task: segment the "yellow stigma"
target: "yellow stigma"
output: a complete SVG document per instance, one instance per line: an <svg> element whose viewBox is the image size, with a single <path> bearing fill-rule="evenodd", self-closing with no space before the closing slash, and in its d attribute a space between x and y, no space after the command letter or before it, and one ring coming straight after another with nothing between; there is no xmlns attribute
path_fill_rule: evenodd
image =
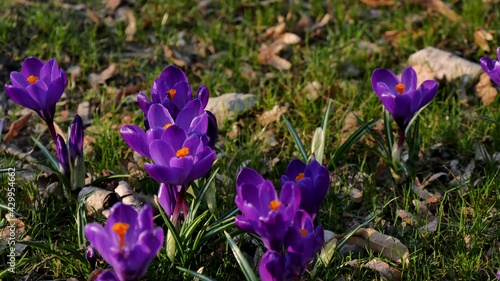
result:
<svg viewBox="0 0 500 281"><path fill-rule="evenodd" d="M405 85L400 83L396 85L395 88L399 93L401 95L402 95L405 88Z"/></svg>
<svg viewBox="0 0 500 281"><path fill-rule="evenodd" d="M169 96L171 100L173 100L175 96L176 92L176 90L174 89L170 89L169 92Z"/></svg>
<svg viewBox="0 0 500 281"><path fill-rule="evenodd" d="M308 232L306 229L299 229L300 232L303 238L305 236L309 233Z"/></svg>
<svg viewBox="0 0 500 281"><path fill-rule="evenodd" d="M26 79L30 84L36 84L34 83L40 79L36 76L32 75L31 75Z"/></svg>
<svg viewBox="0 0 500 281"><path fill-rule="evenodd" d="M182 158L188 155L189 155L189 149L186 147L182 147L181 149L177 150L176 155L178 158Z"/></svg>
<svg viewBox="0 0 500 281"><path fill-rule="evenodd" d="M162 129L167 129L174 124L168 123L162 127L164 128Z"/></svg>
<svg viewBox="0 0 500 281"><path fill-rule="evenodd" d="M281 204L281 202L277 200L272 200L269 205L269 209L275 211L277 211L279 207Z"/></svg>
<svg viewBox="0 0 500 281"><path fill-rule="evenodd" d="M119 237L119 243L120 251L122 250L125 244L125 236L130 226L129 224L120 222L118 222L113 225L112 229L116 232Z"/></svg>
<svg viewBox="0 0 500 281"><path fill-rule="evenodd" d="M296 176L295 181L296 182L297 182L302 179L304 178L304 173L300 173Z"/></svg>

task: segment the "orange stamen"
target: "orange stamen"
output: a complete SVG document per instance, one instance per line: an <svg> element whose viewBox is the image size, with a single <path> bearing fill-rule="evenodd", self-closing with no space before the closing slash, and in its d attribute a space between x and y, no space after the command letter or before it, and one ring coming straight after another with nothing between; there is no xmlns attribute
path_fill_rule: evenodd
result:
<svg viewBox="0 0 500 281"><path fill-rule="evenodd" d="M299 229L300 232L303 238L305 236L309 233L308 232L306 229Z"/></svg>
<svg viewBox="0 0 500 281"><path fill-rule="evenodd" d="M405 85L400 83L396 85L395 88L399 93L401 95L402 95L405 88Z"/></svg>
<svg viewBox="0 0 500 281"><path fill-rule="evenodd" d="M281 202L277 200L272 200L269 205L269 209L274 210L272 211L277 211L279 207L281 204Z"/></svg>
<svg viewBox="0 0 500 281"><path fill-rule="evenodd" d="M168 123L162 127L164 128L162 129L167 129L174 124Z"/></svg>
<svg viewBox="0 0 500 281"><path fill-rule="evenodd" d="M303 174L305 173L300 173L296 176L295 181L296 182L297 182L302 179L303 179L305 175Z"/></svg>
<svg viewBox="0 0 500 281"><path fill-rule="evenodd" d="M189 155L189 149L186 147L182 147L181 149L177 150L176 155L178 158L182 158L188 155Z"/></svg>
<svg viewBox="0 0 500 281"><path fill-rule="evenodd" d="M40 79L36 76L32 75L31 75L26 79L30 84L36 84L34 83Z"/></svg>
<svg viewBox="0 0 500 281"><path fill-rule="evenodd" d="M173 100L175 96L176 92L176 90L174 89L170 89L169 92L169 96L171 100Z"/></svg>
<svg viewBox="0 0 500 281"><path fill-rule="evenodd" d="M119 244L120 250L121 252L125 244L125 236L130 226L129 224L120 222L118 222L113 225L112 229L116 232L119 237Z"/></svg>

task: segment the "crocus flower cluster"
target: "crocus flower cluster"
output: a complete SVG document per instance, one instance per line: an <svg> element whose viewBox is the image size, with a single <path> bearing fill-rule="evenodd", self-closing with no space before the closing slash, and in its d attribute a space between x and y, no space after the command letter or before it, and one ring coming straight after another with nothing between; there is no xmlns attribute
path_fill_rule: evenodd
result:
<svg viewBox="0 0 500 281"><path fill-rule="evenodd" d="M52 59L45 63L37 58L31 57L24 60L22 65L21 72L11 72L10 77L12 85L5 85L5 90L8 97L12 100L20 105L33 110L47 123L49 130L54 141L56 141L56 133L53 123L55 111L55 105L62 95L67 85L67 79L65 71L59 67L56 60Z"/></svg>
<svg viewBox="0 0 500 281"><path fill-rule="evenodd" d="M211 113L205 110L209 96L209 91L205 86L201 86L196 96L193 98L192 90L185 75L182 70L174 66L168 66L152 84L151 93L151 100L141 91L138 96L138 103L144 113L146 131L137 126L127 125L121 129L121 134L126 143L134 150L143 156L152 159L153 163L144 165L149 175L160 183L159 194L159 203L168 215L176 219L181 206L185 216L188 211L185 195L186 188L195 180L205 175L210 169L215 159L214 147L217 134L217 126L215 118Z"/></svg>
<svg viewBox="0 0 500 281"><path fill-rule="evenodd" d="M104 259L114 270L104 270L95 280L113 280L126 281L136 280L144 275L151 261L159 252L163 246L164 238L164 233L162 228L153 226L153 213L151 208L147 204L138 212L131 206L120 203L116 203L110 210L110 215L104 226L94 222L86 225L84 231L87 238Z"/></svg>
<svg viewBox="0 0 500 281"><path fill-rule="evenodd" d="M289 280L299 277L304 271L309 263L321 248L324 242L324 233L321 226L314 227L314 219L321 203L326 195L329 185L329 178L327 169L314 160L307 165L296 159L289 164L286 174L281 179L282 187L279 197L272 182L264 178L251 168L243 168L239 173L236 181L237 195L234 201L243 215L236 216L235 224L244 231L259 235L267 249L259 265L259 272L262 280Z"/></svg>
<svg viewBox="0 0 500 281"><path fill-rule="evenodd" d="M493 60L487 57L482 57L480 60L480 64L484 71L486 72L493 82L500 86L500 48L499 46L496 50L497 58L498 56L498 61Z"/></svg>
<svg viewBox="0 0 500 281"><path fill-rule="evenodd" d="M381 101L385 108L392 116L399 128L398 135L398 142L393 151L393 160L399 163L400 154L404 141L405 131L409 123L417 112L431 101L437 93L438 85L435 80L426 80L417 89L417 76L415 71L412 67L408 67L403 70L400 80L394 73L389 70L380 68L373 71L371 80L373 89Z"/></svg>

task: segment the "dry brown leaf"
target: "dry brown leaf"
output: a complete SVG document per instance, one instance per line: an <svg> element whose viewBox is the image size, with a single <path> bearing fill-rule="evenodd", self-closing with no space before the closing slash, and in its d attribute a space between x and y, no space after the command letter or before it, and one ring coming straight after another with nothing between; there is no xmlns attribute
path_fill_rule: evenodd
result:
<svg viewBox="0 0 500 281"><path fill-rule="evenodd" d="M29 112L17 120L13 122L12 123L7 133L4 138L3 143L6 144L10 141L10 139L17 136L21 130L25 127L29 120L33 112Z"/></svg>
<svg viewBox="0 0 500 281"><path fill-rule="evenodd" d="M408 248L397 239L391 236L386 235L379 232L371 228L360 228L355 234L348 239L348 243L351 244L362 247L367 247L372 250L380 253L387 258L395 262L409 264L409 253Z"/></svg>
<svg viewBox="0 0 500 281"><path fill-rule="evenodd" d="M127 16L128 24L125 30L126 37L126 41L129 42L133 41L134 40L134 36L137 30L136 25L137 23L136 18L133 11L130 8L127 12Z"/></svg>
<svg viewBox="0 0 500 281"><path fill-rule="evenodd" d="M346 116L344 121L344 125L342 129L341 143L342 142L343 142L348 138L349 134L350 131L356 127L357 127L358 123L357 119L355 114L359 114L355 112L349 112Z"/></svg>
<svg viewBox="0 0 500 281"><path fill-rule="evenodd" d="M453 21L459 22L463 19L457 14L444 3L440 0L412 0L411 3L415 4L419 4L423 6L432 11L438 12Z"/></svg>
<svg viewBox="0 0 500 281"><path fill-rule="evenodd" d="M418 221L416 216L410 212L406 211L402 209L398 209L396 212L396 215L402 219L403 221L404 222L411 226L414 226L418 224Z"/></svg>
<svg viewBox="0 0 500 281"><path fill-rule="evenodd" d="M491 51L490 50L489 44L486 42L493 40L493 35L482 28L478 28L474 33L474 38L477 45L482 49L487 52Z"/></svg>
<svg viewBox="0 0 500 281"><path fill-rule="evenodd" d="M492 86L488 74L484 73L483 72L480 76L479 81L475 88L476 91L476 95L480 98L482 103L486 105L493 103L498 93L498 92L495 87Z"/></svg>
<svg viewBox="0 0 500 281"><path fill-rule="evenodd" d="M381 276L384 280L391 281L397 281L401 280L401 272L395 268L394 268L390 266L386 263L378 259L374 259L361 266L363 267L371 269L377 271Z"/></svg>
<svg viewBox="0 0 500 281"><path fill-rule="evenodd" d="M320 91L322 90L322 86L318 81L314 81L312 82L307 82L307 84L303 91L305 92L305 95L308 100L313 101L320 97Z"/></svg>
<svg viewBox="0 0 500 281"><path fill-rule="evenodd" d="M287 112L288 108L289 108L289 104L288 103L283 106L276 105L270 110L265 112L257 118L261 122L262 126L265 126L272 122L279 120L282 114Z"/></svg>
<svg viewBox="0 0 500 281"><path fill-rule="evenodd" d="M278 15L278 23L275 25L267 29L264 34L263 37L272 38L274 38L278 36L284 32L286 25L284 17L280 15L279 17Z"/></svg>
<svg viewBox="0 0 500 281"><path fill-rule="evenodd" d="M273 67L279 70L288 70L291 68L292 64L287 60L276 55L274 55L268 60L268 64Z"/></svg>
<svg viewBox="0 0 500 281"><path fill-rule="evenodd" d="M352 188L350 191L350 197L351 201L355 203L359 203L362 202L363 196L363 192L356 188Z"/></svg>
<svg viewBox="0 0 500 281"><path fill-rule="evenodd" d="M422 199L427 200L431 199L437 202L439 202L441 198L441 195L437 194L437 195L430 192L423 188L428 184L424 185L420 184L420 182L418 178L417 179L416 177L415 182L412 186L412 191Z"/></svg>
<svg viewBox="0 0 500 281"><path fill-rule="evenodd" d="M390 6L395 4L396 3L392 0L361 0L361 2L368 5L376 8L382 6Z"/></svg>
<svg viewBox="0 0 500 281"><path fill-rule="evenodd" d="M114 11L115 10L119 7L122 1L123 0L108 0L107 5L106 3L106 7L107 7Z"/></svg>
<svg viewBox="0 0 500 281"><path fill-rule="evenodd" d="M278 40L287 45L291 45L299 43L301 40L301 38L297 35L296 34L287 32L281 35Z"/></svg>
<svg viewBox="0 0 500 281"><path fill-rule="evenodd" d="M89 82L92 84L104 84L106 80L110 79L115 73L116 69L116 65L115 63L111 63L105 70L98 74L96 73L91 73L88 77Z"/></svg>

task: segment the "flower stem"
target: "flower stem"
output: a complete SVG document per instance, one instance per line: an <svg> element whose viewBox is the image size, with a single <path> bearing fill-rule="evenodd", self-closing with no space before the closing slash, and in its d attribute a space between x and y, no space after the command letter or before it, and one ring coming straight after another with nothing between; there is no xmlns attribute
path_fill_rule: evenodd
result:
<svg viewBox="0 0 500 281"><path fill-rule="evenodd" d="M53 119L45 119L47 125L50 133L55 144L57 138L56 137L57 134L56 133L54 124Z"/></svg>

